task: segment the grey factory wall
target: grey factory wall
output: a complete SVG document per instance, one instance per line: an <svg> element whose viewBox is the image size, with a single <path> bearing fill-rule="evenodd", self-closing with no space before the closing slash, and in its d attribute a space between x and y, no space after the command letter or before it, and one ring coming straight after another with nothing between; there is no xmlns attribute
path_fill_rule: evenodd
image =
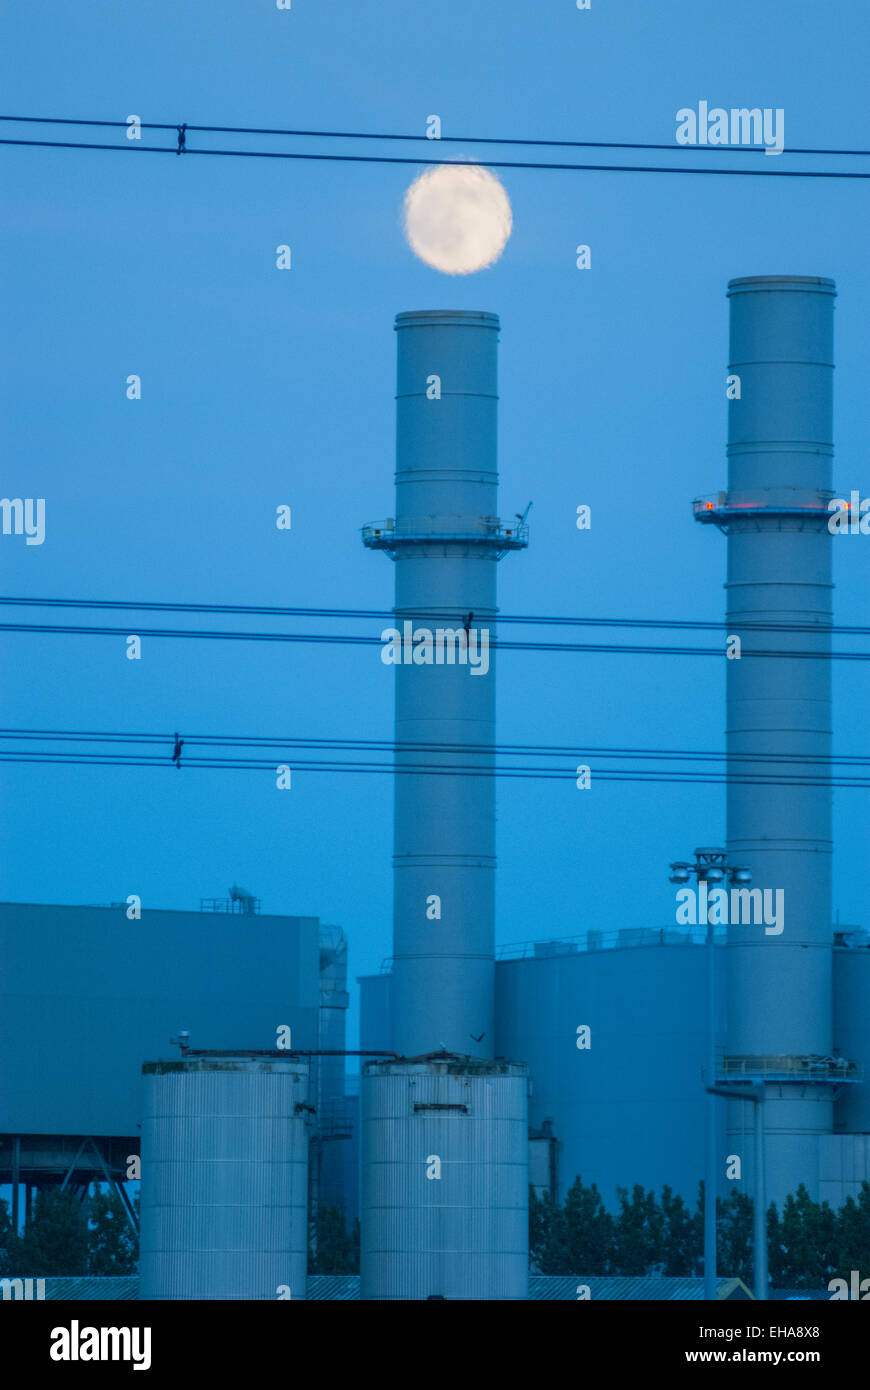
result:
<svg viewBox="0 0 870 1390"><path fill-rule="evenodd" d="M703 949L670 945L615 949L496 962L496 1052L526 1060L533 1080L528 1117L533 1128L552 1118L559 1145L559 1183L562 1196L578 1171L612 1202L616 1186L639 1182L659 1188L665 1181L692 1201L702 1172L704 1131L700 1076L703 1064L706 985ZM838 1206L870 1172L870 1080L843 1088L837 1103L837 1133L822 1141L820 1193ZM834 1042L841 1054L861 1063L870 1077L870 949L834 950ZM361 978L361 1047L390 1048L390 975ZM751 1118L748 1130L736 1144L744 1152L745 1190L751 1191ZM590 1049L578 1050L576 1028L585 1023L591 1028ZM717 974L724 987L723 951L717 949ZM723 1001L720 997L719 1043L722 1038Z"/></svg>
<svg viewBox="0 0 870 1390"><path fill-rule="evenodd" d="M704 949L697 945L652 945L502 961L496 963L496 1055L525 1060L532 1080L528 1122L535 1127L550 1118L559 1144L559 1184L561 1196L579 1172L586 1183L596 1182L607 1202L614 1202L616 1186L639 1183L658 1189L666 1182L694 1203L703 1172L704 1115L701 1073L705 1046L706 995ZM389 975L361 979L361 1047L389 1048ZM590 1048L579 1050L577 1029L584 1024L591 1028ZM723 981L722 951L717 948L718 980ZM720 997L719 1042L724 1016Z"/></svg>
<svg viewBox="0 0 870 1390"><path fill-rule="evenodd" d="M841 1055L863 1066L865 1080L842 1087L835 1105L835 1129L858 1133L870 1133L870 949L865 946L834 949L833 957L834 1043Z"/></svg>
<svg viewBox="0 0 870 1390"><path fill-rule="evenodd" d="M290 1024L294 1047L318 1048L319 972L319 919L309 917L245 916L143 909L141 921L128 921L123 907L76 907L5 903L0 912L0 1133L136 1135L141 1116L141 1062L179 1057L169 1040L181 1027L189 1030L193 1048L247 1049L275 1047L277 1025Z"/></svg>
<svg viewBox="0 0 870 1390"><path fill-rule="evenodd" d="M392 1035L390 997L391 975L386 973L358 978L360 989L360 1050L365 1051L389 1050L392 1046Z"/></svg>

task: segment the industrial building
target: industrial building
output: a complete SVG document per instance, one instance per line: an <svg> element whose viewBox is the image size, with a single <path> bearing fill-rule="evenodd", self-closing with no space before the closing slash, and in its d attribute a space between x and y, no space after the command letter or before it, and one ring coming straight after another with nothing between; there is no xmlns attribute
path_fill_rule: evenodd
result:
<svg viewBox="0 0 870 1390"><path fill-rule="evenodd" d="M306 1051L344 1051L347 945L341 928L322 925L317 918L269 916L250 909L250 900L204 899L201 912L142 909L140 919L129 919L127 902L106 907L0 903L0 1049L5 1060L0 1077L0 1185L12 1184L13 1217L24 1216L38 1187L64 1183L77 1191L109 1179L124 1198L140 1147L143 1119L142 1063L177 1062L180 1050L170 1040L184 1030L192 1044L239 1051L276 1048L278 1028L289 1028L292 1047ZM351 1128L344 1109L343 1059L312 1057L311 1082L323 1126L312 1130L311 1182L321 1200L336 1202L344 1199Z"/></svg>
<svg viewBox="0 0 870 1390"><path fill-rule="evenodd" d="M498 319L493 313L431 310L399 314L395 515L363 527L363 544L394 562L394 627L382 636L395 668L394 946L389 968L361 980L360 1097L344 1073L347 942L315 919L149 911L130 923L123 907L0 906L0 956L4 963L0 1045L14 1061L0 1096L0 1182L119 1179L143 1125L142 1297L274 1298L277 1285L305 1298L305 1195L361 1214L360 1298L521 1300L529 1297L527 1186L562 1196L578 1174L612 1203L617 1186L670 1187L693 1203L704 1175L707 1085L729 1092L715 1104L715 1170L719 1190L760 1191L752 1134L763 1121L766 1200L780 1202L800 1184L837 1208L870 1174L870 935L831 923L830 676L834 282L816 277L766 277L732 280L727 489L694 500L695 519L727 537L727 632L741 653L726 662L728 799L720 862L785 901L783 930L743 923L689 929L657 923L629 931L602 920L584 933L495 951L495 722L497 561L529 544L525 517L507 525L498 518L496 440ZM282 1026L293 1033L285 1057L275 1047ZM186 1028L180 1061L168 1038Z"/></svg>
<svg viewBox="0 0 870 1390"><path fill-rule="evenodd" d="M576 1176L597 1184L608 1206L614 1206L617 1188L639 1182L658 1191L666 1183L692 1204L704 1175L705 951L702 938L663 927L536 943L502 951L495 967L496 1053L523 1056L529 1068L530 1180L541 1196L548 1191L562 1199ZM869 1177L870 1096L864 1083L839 1086L833 1132L823 1135L782 1192L768 1190L768 1198L778 1203L802 1181L815 1199L837 1207ZM837 932L833 952L834 1053L870 1064L870 936L858 930ZM362 977L362 1050L383 1048L389 1036L390 974ZM735 1152L747 1158L739 1188L752 1195L752 1112L739 1117L739 1129L720 1136L720 1196L727 1196L725 1156ZM724 936L717 933L718 980L717 1049L721 1059L725 1045ZM583 1052L576 1047L578 1025L590 1026L592 1046Z"/></svg>

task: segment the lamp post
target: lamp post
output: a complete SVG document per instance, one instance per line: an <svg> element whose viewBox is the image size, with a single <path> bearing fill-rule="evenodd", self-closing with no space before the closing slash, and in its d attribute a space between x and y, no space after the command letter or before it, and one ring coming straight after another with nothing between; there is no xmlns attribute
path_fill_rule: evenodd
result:
<svg viewBox="0 0 870 1390"><path fill-rule="evenodd" d="M716 1166L717 1162L716 1105L715 1020L715 973L714 930L708 905L706 912L707 988L708 1027L707 1031L706 1102L706 1165L704 1211L704 1295L706 1300L716 1300ZM744 868L728 864L725 851L718 848L699 848L694 851L694 862L677 861L671 864L670 883L685 886L693 876L698 883L720 885L726 880L745 885L751 882L751 873Z"/></svg>

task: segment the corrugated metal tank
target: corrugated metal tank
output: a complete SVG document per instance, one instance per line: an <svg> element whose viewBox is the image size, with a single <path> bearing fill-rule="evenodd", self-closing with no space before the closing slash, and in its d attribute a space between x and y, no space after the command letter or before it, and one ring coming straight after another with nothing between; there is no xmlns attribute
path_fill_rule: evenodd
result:
<svg viewBox="0 0 870 1390"><path fill-rule="evenodd" d="M362 1075L361 1298L378 1300L443 1298L448 1299L521 1300L527 1298L528 1252L527 1069L521 1063L453 1060L369 1063Z"/></svg>
<svg viewBox="0 0 870 1390"><path fill-rule="evenodd" d="M309 1085L308 1066L291 1058L227 1056L197 1057L142 1065L145 1101L142 1131L142 1165L140 1255L141 1298L159 1300L276 1300L285 1288L292 1299L304 1298L307 1261L308 1141L305 1120Z"/></svg>

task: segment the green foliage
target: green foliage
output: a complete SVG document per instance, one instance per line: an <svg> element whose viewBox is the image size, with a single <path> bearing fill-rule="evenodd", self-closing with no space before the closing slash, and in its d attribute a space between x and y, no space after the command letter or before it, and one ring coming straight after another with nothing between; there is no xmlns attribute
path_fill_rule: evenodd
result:
<svg viewBox="0 0 870 1390"><path fill-rule="evenodd" d="M590 1274L604 1274L610 1272L614 1231L614 1220L606 1210L596 1185L586 1188L578 1175L567 1194L564 1206L554 1203L548 1196L540 1200L530 1188L529 1207L530 1256L532 1268L543 1274L570 1274L579 1268Z"/></svg>
<svg viewBox="0 0 870 1390"><path fill-rule="evenodd" d="M343 1210L336 1206L320 1205L314 1218L309 1222L309 1257L308 1272L312 1274L357 1274L360 1268L360 1233L359 1222L355 1220L352 1232L348 1232Z"/></svg>
<svg viewBox="0 0 870 1390"><path fill-rule="evenodd" d="M661 1204L664 1228L661 1251L662 1273L666 1276L687 1277L699 1274L702 1268L703 1221L701 1212L691 1213L680 1195L675 1195L670 1187L665 1185L662 1190Z"/></svg>
<svg viewBox="0 0 870 1390"><path fill-rule="evenodd" d="M630 1200L626 1188L617 1187L620 1210L616 1222L613 1250L613 1258L616 1272L627 1276L644 1275L653 1271L662 1261L664 1242L664 1217L652 1190L648 1194L640 1184L634 1184Z"/></svg>
<svg viewBox="0 0 870 1390"><path fill-rule="evenodd" d="M90 1210L89 1251L89 1273L99 1276L117 1277L136 1273L138 1254L138 1239L132 1230L120 1199L112 1189L105 1192L98 1190L92 1200Z"/></svg>
<svg viewBox="0 0 870 1390"><path fill-rule="evenodd" d="M80 1200L74 1193L55 1187L39 1189L34 1202L31 1222L23 1236L17 1241L14 1236L16 1273L31 1276L74 1276L87 1274L88 1260L88 1232L85 1214Z"/></svg>
<svg viewBox="0 0 870 1390"><path fill-rule="evenodd" d="M30 1225L20 1237L12 1232L8 1203L0 1199L0 1276L70 1277L89 1274L114 1277L137 1273L138 1239L131 1230L120 1200L113 1192L96 1189L92 1198L83 1205L78 1195L55 1186L37 1191Z"/></svg>
<svg viewBox="0 0 870 1390"><path fill-rule="evenodd" d="M554 1204L549 1196L538 1198L533 1188L529 1187L529 1249L530 1267L533 1271L541 1273L551 1273L562 1272L551 1267L554 1261L559 1264L559 1257L557 1253L558 1241L554 1225L562 1216L561 1208Z"/></svg>
<svg viewBox="0 0 870 1390"><path fill-rule="evenodd" d="M851 1270L867 1271L870 1278L870 1183L864 1181L857 1199L848 1197L838 1214L835 1239L836 1276L848 1278Z"/></svg>
<svg viewBox="0 0 870 1390"><path fill-rule="evenodd" d="M786 1199L781 1218L773 1205L768 1212L768 1240L771 1285L804 1289L827 1287L833 1277L849 1279L851 1270L863 1271L870 1267L870 1184L864 1181L857 1200L849 1196L838 1212L834 1212L827 1202L815 1203L802 1185Z"/></svg>
<svg viewBox="0 0 870 1390"><path fill-rule="evenodd" d="M775 1206L768 1211L768 1243L772 1282L778 1287L811 1288L825 1287L836 1271L835 1245L836 1241L836 1217L827 1202L819 1204L811 1199L802 1183L796 1193L786 1198L781 1218L777 1218Z"/></svg>
<svg viewBox="0 0 870 1390"><path fill-rule="evenodd" d="M12 1229L8 1203L0 1197L0 1278L13 1273L13 1259L14 1247L18 1243L13 1241Z"/></svg>
<svg viewBox="0 0 870 1390"><path fill-rule="evenodd" d="M595 1184L586 1187L578 1176L567 1193L564 1204L537 1197L530 1189L529 1208L530 1263L533 1271L553 1275L696 1276L703 1272L703 1182L695 1212L666 1185L659 1199L640 1185L617 1189L618 1212L609 1213ZM769 1280L773 1288L826 1289L833 1276L849 1279L851 1269L870 1272L870 1183L864 1182L857 1200L849 1197L839 1211L811 1199L804 1185L786 1199L781 1216L773 1203L767 1213ZM737 1277L752 1289L754 1277L753 1201L750 1195L733 1188L726 1199L717 1199L717 1269L720 1277Z"/></svg>
<svg viewBox="0 0 870 1390"><path fill-rule="evenodd" d="M726 1277L736 1277L742 1280L749 1288L753 1288L753 1219L754 1203L750 1196L736 1189L732 1189L727 1199L717 1199L717 1271ZM703 1217L701 1213L700 1224L703 1232ZM701 1212L704 1208L701 1200Z"/></svg>
<svg viewBox="0 0 870 1390"><path fill-rule="evenodd" d="M583 1267L592 1272L606 1273L609 1267L614 1236L614 1224L612 1216L607 1212L596 1184L586 1188L578 1176L566 1195L564 1210L564 1255L573 1267Z"/></svg>

